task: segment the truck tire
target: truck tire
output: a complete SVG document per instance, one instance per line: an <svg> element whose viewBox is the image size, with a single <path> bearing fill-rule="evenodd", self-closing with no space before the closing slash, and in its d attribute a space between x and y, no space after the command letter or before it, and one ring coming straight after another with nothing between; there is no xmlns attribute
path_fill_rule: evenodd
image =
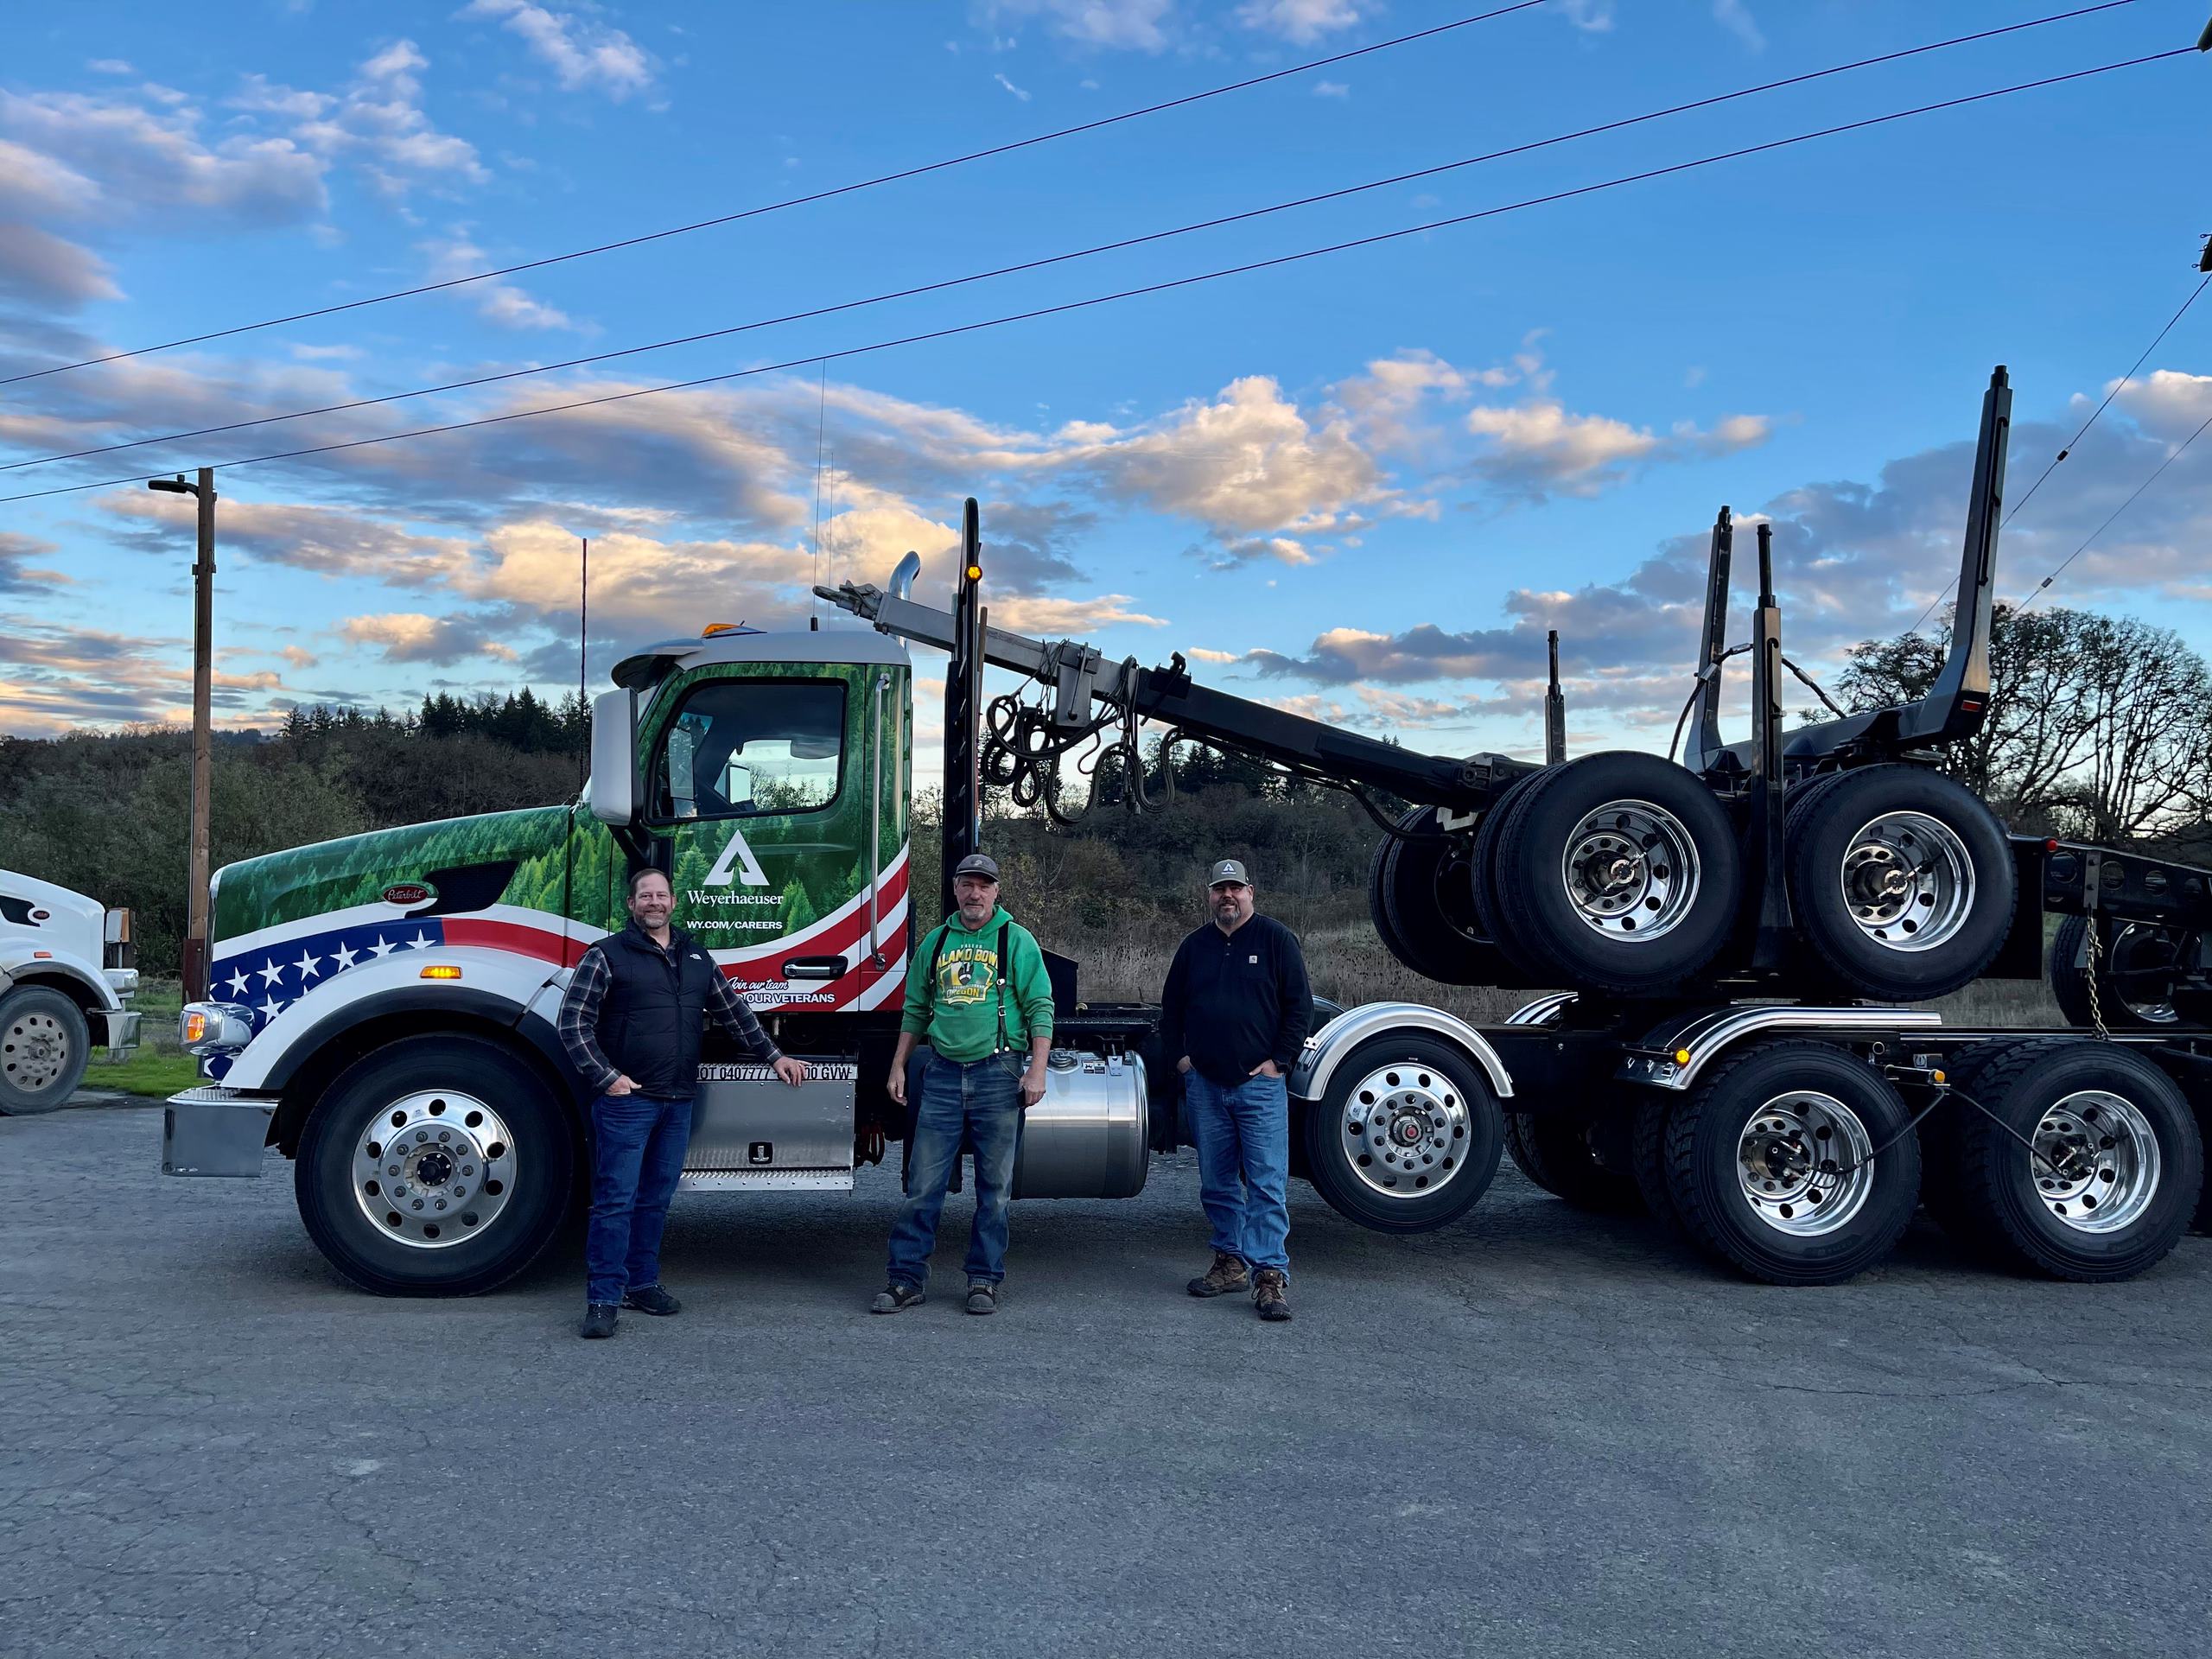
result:
<svg viewBox="0 0 2212 1659"><path fill-rule="evenodd" d="M2013 1043L1970 1074L1972 1097L2000 1122L1962 1104L1956 1128L1964 1237L1979 1253L1997 1262L2056 1278L2086 1282L2120 1280L2141 1273L2166 1255L2190 1225L2203 1179L2202 1146L2195 1116L2181 1090L2158 1065L2122 1046L2082 1039L2057 1038ZM2031 1142L2041 1158L2033 1158L2017 1135Z"/></svg>
<svg viewBox="0 0 2212 1659"><path fill-rule="evenodd" d="M1504 1147L1516 1166L1532 1182L1574 1208L1599 1214L1638 1213L1644 1206L1631 1174L1601 1158L1599 1136L1605 1126L1574 1114L1555 1112L1504 1114ZM1624 1155L1627 1148L1624 1138L1618 1150Z"/></svg>
<svg viewBox="0 0 2212 1659"><path fill-rule="evenodd" d="M2173 997L2183 976L2183 963L2195 953L2196 935L2129 921L2101 931L2094 999L2089 971L2083 959L2089 918L2069 915L2061 921L2051 946L2048 976L2053 995L2069 1024L2085 1029L2095 1027L2100 1012L2107 1029L2163 1029L2182 1023Z"/></svg>
<svg viewBox="0 0 2212 1659"><path fill-rule="evenodd" d="M1678 1096L1674 1092L1647 1089L1639 1090L1631 1125L1631 1173L1646 1211L1669 1238L1681 1243L1690 1243L1690 1235L1677 1207L1668 1179L1665 1148L1666 1129Z"/></svg>
<svg viewBox="0 0 2212 1659"><path fill-rule="evenodd" d="M575 1127L552 1090L529 1064L505 1048L480 1039L444 1033L385 1046L361 1058L334 1083L307 1119L298 1146L295 1173L296 1205L310 1236L340 1274L358 1287L379 1294L443 1296L480 1294L513 1278L544 1249L569 1213L578 1161Z"/></svg>
<svg viewBox="0 0 2212 1659"><path fill-rule="evenodd" d="M1493 985L1504 975L1505 959L1476 919L1470 836L1463 835L1434 840L1389 839L1382 850L1381 889L1384 918L1377 927L1401 962L1425 977L1447 985ZM1401 823L1408 829L1433 815L1433 809L1417 809Z"/></svg>
<svg viewBox="0 0 2212 1659"><path fill-rule="evenodd" d="M84 1077L90 1053L89 1027L82 1010L69 996L45 986L28 985L16 987L0 997L0 1114L22 1116L46 1114L67 1105Z"/></svg>
<svg viewBox="0 0 2212 1659"><path fill-rule="evenodd" d="M1737 837L1722 807L1695 774L1658 756L1614 751L1589 756L1543 772L1519 795L1500 831L1494 866L1501 924L1500 944L1545 982L1630 995L1663 990L1695 977L1728 944L1743 897L1742 866Z"/></svg>
<svg viewBox="0 0 2212 1659"><path fill-rule="evenodd" d="M1919 1149L1904 1101L1888 1080L1850 1052L1817 1041L1781 1041L1755 1046L1719 1065L1679 1102L1667 1128L1666 1152L1669 1189L1694 1241L1753 1278L1782 1286L1833 1284L1852 1278L1887 1255L1909 1224L1918 1201L1921 1173Z"/></svg>
<svg viewBox="0 0 2212 1659"><path fill-rule="evenodd" d="M1414 1233L1432 1230L1459 1218L1478 1200L1495 1176L1503 1140L1503 1113L1482 1070L1464 1052L1431 1035L1385 1033L1359 1045L1334 1069L1325 1094L1301 1116L1310 1180L1328 1203L1347 1218L1380 1232Z"/></svg>
<svg viewBox="0 0 2212 1659"><path fill-rule="evenodd" d="M1821 790L1817 811L1791 815L1796 830L1785 847L1788 884L1793 912L1809 956L1808 971L1847 994L1885 1001L1920 1001L1947 995L1977 977L1997 955L2011 927L2017 896L2016 872L2004 829L1986 804L1958 782L1918 766L1883 764L1842 774Z"/></svg>
<svg viewBox="0 0 2212 1659"><path fill-rule="evenodd" d="M1382 944L1393 957L1416 972L1420 971L1408 959L1408 947L1396 935L1389 918L1385 882L1389 855L1397 843L1395 836L1384 835L1376 846L1370 861L1368 888L1370 918ZM1400 821L1400 827L1410 829L1427 809L1413 808Z"/></svg>
<svg viewBox="0 0 2212 1659"><path fill-rule="evenodd" d="M1478 824L1470 861L1470 877L1477 923L1484 935L1497 944L1502 953L1511 956L1497 891L1497 844L1511 810L1525 791L1545 774L1538 772L1523 777L1509 785L1486 810ZM1513 957L1514 965L1522 969L1525 977L1528 965Z"/></svg>

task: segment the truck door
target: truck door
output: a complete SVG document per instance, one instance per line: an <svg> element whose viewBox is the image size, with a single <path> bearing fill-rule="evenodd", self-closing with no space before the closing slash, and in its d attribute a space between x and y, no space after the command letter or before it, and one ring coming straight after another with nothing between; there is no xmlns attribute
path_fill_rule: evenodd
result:
<svg viewBox="0 0 2212 1659"><path fill-rule="evenodd" d="M725 973L744 983L757 1010L824 1011L874 1007L896 988L906 956L906 821L897 779L903 778L904 671L891 686L885 670L869 664L741 663L701 668L662 697L647 734L647 827L664 840L676 897L676 922L709 950Z"/></svg>

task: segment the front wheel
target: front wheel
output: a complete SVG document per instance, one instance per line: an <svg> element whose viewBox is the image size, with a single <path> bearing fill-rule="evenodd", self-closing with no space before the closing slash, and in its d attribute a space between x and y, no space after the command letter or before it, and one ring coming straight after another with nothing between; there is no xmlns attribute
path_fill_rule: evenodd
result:
<svg viewBox="0 0 2212 1659"><path fill-rule="evenodd" d="M296 1204L310 1236L340 1274L364 1290L396 1295L467 1295L492 1290L523 1270L549 1243L564 1218L575 1178L577 1139L569 1119L543 1080L519 1057L493 1044L468 1037L439 1036L392 1045L370 1053L339 1077L308 1117L299 1143L295 1174Z"/></svg>
<svg viewBox="0 0 2212 1659"><path fill-rule="evenodd" d="M0 1115L38 1115L56 1110L67 1103L83 1078L89 1056L89 1030L83 1011L67 995L41 985L20 986L0 999Z"/></svg>
<svg viewBox="0 0 2212 1659"><path fill-rule="evenodd" d="M1823 1042L1787 1041L1758 1046L1713 1071L1676 1106L1665 1129L1669 1184L1681 1217L1699 1243L1754 1278L1785 1286L1838 1283L1864 1271L1888 1254L1908 1225L1918 1199L1921 1175L1919 1148L1904 1103L1892 1084L1856 1055Z"/></svg>
<svg viewBox="0 0 2212 1659"><path fill-rule="evenodd" d="M1480 1068L1461 1051L1433 1037L1385 1034L1360 1045L1337 1066L1323 1098L1306 1104L1302 1126L1310 1180L1328 1203L1346 1217L1380 1232L1410 1233L1431 1230L1459 1217L1478 1200L1494 1177L1501 1151L1503 1114Z"/></svg>

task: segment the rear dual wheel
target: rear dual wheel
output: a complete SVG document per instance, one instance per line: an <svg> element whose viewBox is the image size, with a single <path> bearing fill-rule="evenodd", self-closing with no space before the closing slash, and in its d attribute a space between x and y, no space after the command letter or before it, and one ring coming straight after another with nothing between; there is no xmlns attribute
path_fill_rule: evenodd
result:
<svg viewBox="0 0 2212 1659"><path fill-rule="evenodd" d="M1645 1206L1629 1164L1631 1148L1628 1117L1619 1111L1592 1116L1566 1113L1508 1113L1504 1121L1505 1149L1516 1166L1530 1181L1575 1208L1597 1213L1634 1214Z"/></svg>
<svg viewBox="0 0 2212 1659"><path fill-rule="evenodd" d="M2202 1145L2195 1116L2178 1088L2158 1066L2121 1046L2059 1037L1993 1045L1955 1070L1948 1122L1940 1132L1929 1208L1942 1226L1968 1249L1998 1264L2067 1280L2091 1281L2131 1278L2163 1258L2190 1224L2204 1175Z"/></svg>
<svg viewBox="0 0 2212 1659"><path fill-rule="evenodd" d="M1783 1286L1833 1284L1852 1278L1885 1257L1908 1225L1917 1201L1922 1174L1919 1149L1903 1098L1882 1074L1847 1050L1815 1041L1787 1041L1759 1046L1718 1065L1673 1108L1665 1126L1666 1184L1680 1218L1696 1243L1752 1277Z"/></svg>
<svg viewBox="0 0 2212 1659"><path fill-rule="evenodd" d="M1306 1108L1301 1120L1309 1179L1327 1202L1346 1217L1380 1232L1410 1233L1431 1230L1455 1220L1478 1200L1495 1176L1503 1138L1503 1113L1484 1075L1466 1053L1437 1039L1386 1034L1361 1044L1336 1065L1323 1098Z"/></svg>
<svg viewBox="0 0 2212 1659"><path fill-rule="evenodd" d="M1370 865L1370 911L1382 942L1401 963L1423 976L1447 985L1488 985L1506 976L1507 964L1476 913L1471 834L1446 835L1438 829L1436 809L1419 806L1406 814L1398 825L1402 834L1386 836Z"/></svg>

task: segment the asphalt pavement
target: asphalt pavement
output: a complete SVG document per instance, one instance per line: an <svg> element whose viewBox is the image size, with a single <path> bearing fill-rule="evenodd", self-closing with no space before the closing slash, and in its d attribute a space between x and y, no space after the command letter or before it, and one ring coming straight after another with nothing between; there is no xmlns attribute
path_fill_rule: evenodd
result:
<svg viewBox="0 0 2212 1659"><path fill-rule="evenodd" d="M470 1301L384 1301L345 1287L306 1241L280 1158L259 1182L183 1181L158 1174L159 1108L102 1106L0 1122L0 1646L5 1655L638 1654L1255 1655L2159 1655L2211 1652L2212 1240L2194 1239L2138 1282L2085 1288L1974 1268L1921 1223L1888 1267L1843 1288L1788 1291L1746 1285L1665 1245L1649 1224L1581 1217L1504 1171L1471 1218L1438 1235L1389 1239L1344 1223L1302 1185L1292 1194L1294 1323L1263 1326L1243 1300L1192 1300L1180 1287L1206 1257L1188 1155L1158 1161L1139 1200L1017 1205L1004 1311L971 1319L953 1294L896 1317L871 1319L896 1172L867 1171L856 1196L680 1196L664 1261L684 1314L581 1344L579 1252L559 1249L506 1292ZM969 1206L950 1203L936 1287L957 1290Z"/></svg>

